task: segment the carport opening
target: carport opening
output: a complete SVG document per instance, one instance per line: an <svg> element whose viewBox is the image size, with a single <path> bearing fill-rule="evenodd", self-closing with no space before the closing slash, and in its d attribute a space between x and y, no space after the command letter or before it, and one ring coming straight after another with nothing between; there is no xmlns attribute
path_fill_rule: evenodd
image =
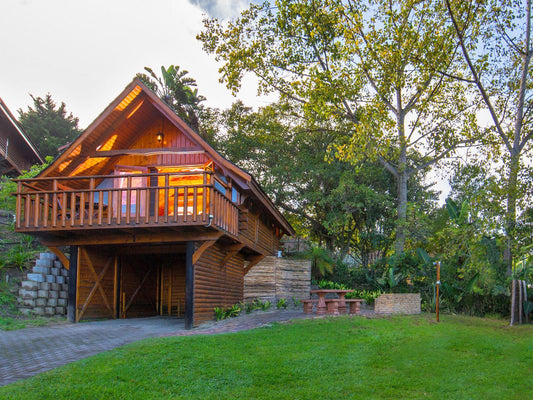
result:
<svg viewBox="0 0 533 400"><path fill-rule="evenodd" d="M119 318L126 318L152 316L156 315L180 317L185 316L185 254L171 254L161 255L148 254L144 255L121 255L120 281Z"/></svg>
<svg viewBox="0 0 533 400"><path fill-rule="evenodd" d="M76 320L111 318L130 318L155 316L185 317L185 253L170 253L160 254L153 252L140 252L136 249L101 247L80 247L78 273L76 311Z"/></svg>

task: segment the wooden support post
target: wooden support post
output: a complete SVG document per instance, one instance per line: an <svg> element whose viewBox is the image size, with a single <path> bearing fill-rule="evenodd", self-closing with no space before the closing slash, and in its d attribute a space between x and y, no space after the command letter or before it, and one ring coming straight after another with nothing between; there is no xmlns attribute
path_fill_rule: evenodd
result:
<svg viewBox="0 0 533 400"><path fill-rule="evenodd" d="M70 255L68 275L69 276L68 289L67 317L68 321L73 323L76 322L76 310L77 306L76 302L77 298L76 292L77 286L78 264L78 246L70 246Z"/></svg>
<svg viewBox="0 0 533 400"><path fill-rule="evenodd" d="M170 269L169 272L168 292L168 316L171 316L172 302L172 269Z"/></svg>
<svg viewBox="0 0 533 400"><path fill-rule="evenodd" d="M186 269L185 278L185 329L191 329L193 325L194 309L194 267L193 260L194 248L195 246L193 241L187 241L186 250L185 265Z"/></svg>

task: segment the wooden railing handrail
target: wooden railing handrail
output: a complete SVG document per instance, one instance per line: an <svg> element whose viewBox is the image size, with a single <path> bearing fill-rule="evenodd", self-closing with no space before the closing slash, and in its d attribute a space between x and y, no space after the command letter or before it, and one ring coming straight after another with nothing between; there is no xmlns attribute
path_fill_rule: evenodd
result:
<svg viewBox="0 0 533 400"><path fill-rule="evenodd" d="M178 172L150 173L127 174L117 175L102 175L80 176L70 176L44 177L24 178L20 178L12 179L12 181L17 182L48 181L52 181L56 180L60 181L69 180L81 180L100 179L104 179L108 178L115 179L131 177L152 177L169 175L212 175L215 173L211 171L185 171L181 172L177 171Z"/></svg>
<svg viewBox="0 0 533 400"><path fill-rule="evenodd" d="M189 185L180 185L158 186L151 186L116 188L105 188L83 189L55 190L41 190L27 191L15 192L11 195L20 195L43 194L50 194L73 193L89 193L93 192L93 193L113 191L130 191L139 190L162 189L187 188L201 187L210 188L216 189L215 190L222 195L223 195L217 187L213 184L193 184Z"/></svg>

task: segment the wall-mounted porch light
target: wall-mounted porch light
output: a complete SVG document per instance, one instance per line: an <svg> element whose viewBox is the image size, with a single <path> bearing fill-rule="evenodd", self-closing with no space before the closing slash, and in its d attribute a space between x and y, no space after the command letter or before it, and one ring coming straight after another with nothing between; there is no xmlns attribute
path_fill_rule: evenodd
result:
<svg viewBox="0 0 533 400"><path fill-rule="evenodd" d="M158 132L156 136L157 141L160 143L162 142L164 138L164 134L162 132Z"/></svg>

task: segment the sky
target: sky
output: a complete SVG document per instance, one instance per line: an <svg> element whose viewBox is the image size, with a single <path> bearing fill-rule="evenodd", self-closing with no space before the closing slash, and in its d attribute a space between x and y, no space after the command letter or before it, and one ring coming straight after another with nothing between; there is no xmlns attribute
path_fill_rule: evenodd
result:
<svg viewBox="0 0 533 400"><path fill-rule="evenodd" d="M29 94L42 97L49 92L57 103L65 102L67 109L80 119L79 128L86 128L124 88L147 65L159 74L161 66L178 65L197 81L199 92L207 98L206 106L226 108L236 100L219 80L218 67L213 56L206 54L196 36L203 28L202 19L208 16L224 19L235 17L250 3L245 0L156 0L150 1L129 0L0 0L0 96L17 118L20 107L25 110L33 103ZM247 105L256 106L265 104L268 100L257 98L254 80L250 78L239 96Z"/></svg>

